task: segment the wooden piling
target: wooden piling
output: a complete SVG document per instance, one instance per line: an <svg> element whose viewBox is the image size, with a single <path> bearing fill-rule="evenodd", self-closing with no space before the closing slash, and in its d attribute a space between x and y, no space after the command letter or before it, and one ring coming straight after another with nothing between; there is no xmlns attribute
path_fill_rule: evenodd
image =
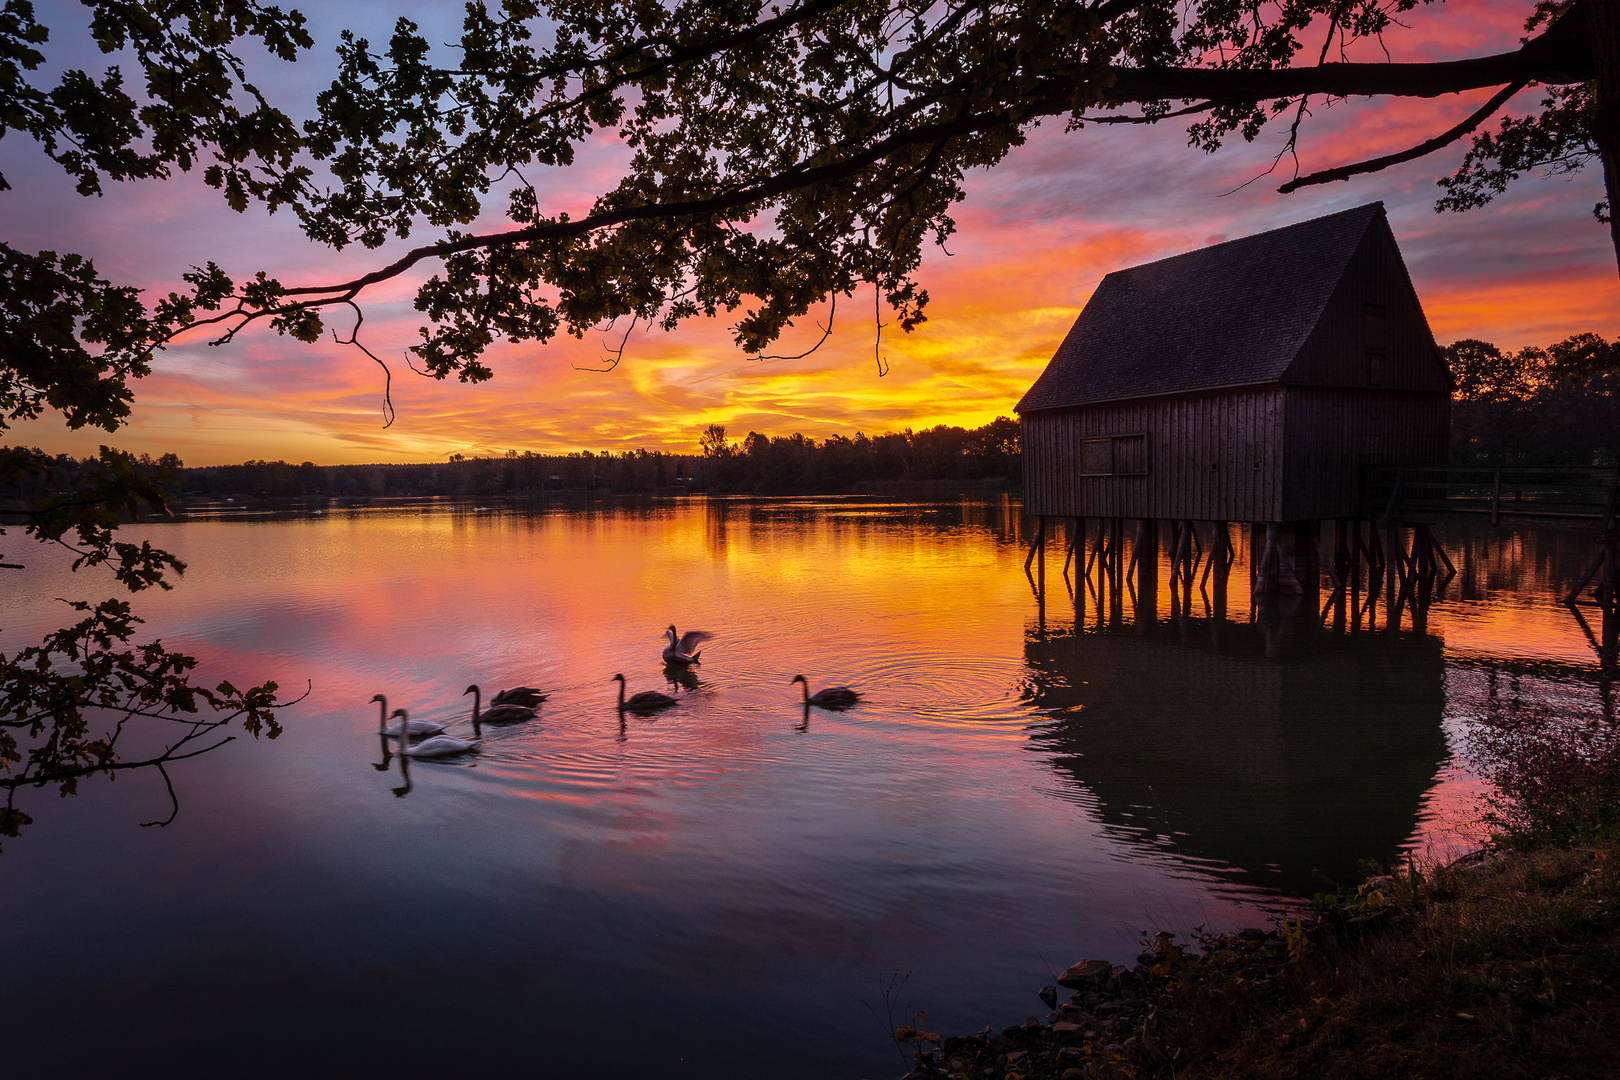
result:
<svg viewBox="0 0 1620 1080"><path fill-rule="evenodd" d="M1139 626L1150 626L1156 621L1157 611L1158 549L1158 521L1151 519L1143 519L1138 522L1136 552L1133 558L1136 565L1136 620Z"/></svg>
<svg viewBox="0 0 1620 1080"><path fill-rule="evenodd" d="M1234 557L1226 522L1215 522L1210 558L1213 569L1212 594L1212 617L1216 634L1227 617L1227 585L1229 573Z"/></svg>

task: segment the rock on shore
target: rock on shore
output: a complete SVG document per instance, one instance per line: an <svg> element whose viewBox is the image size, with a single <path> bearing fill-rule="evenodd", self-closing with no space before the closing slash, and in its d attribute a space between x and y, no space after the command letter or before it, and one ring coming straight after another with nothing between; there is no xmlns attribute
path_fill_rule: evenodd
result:
<svg viewBox="0 0 1620 1080"><path fill-rule="evenodd" d="M945 1039L938 1047L921 1046L907 1080L980 1080L987 1077L1008 1080L1089 1080L1142 1070L1151 1073L1177 1061L1174 1033L1177 1017L1162 993L1174 969L1186 960L1171 934L1159 934L1156 948L1140 955L1132 968L1092 959L1077 962L1057 977L1056 984L1073 992L1059 1005L1056 987L1043 987L1038 995L1051 1010L1044 1021L1032 1014L1023 1023ZM1239 977L1263 984L1287 966L1287 949L1277 932L1251 929L1209 938L1202 942L1205 957L1217 957Z"/></svg>

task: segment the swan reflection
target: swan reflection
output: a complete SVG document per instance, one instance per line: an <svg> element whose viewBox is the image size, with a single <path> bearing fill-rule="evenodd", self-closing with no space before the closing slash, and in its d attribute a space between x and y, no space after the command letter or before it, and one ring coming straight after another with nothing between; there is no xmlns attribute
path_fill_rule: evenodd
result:
<svg viewBox="0 0 1620 1080"><path fill-rule="evenodd" d="M412 789L412 782L409 771L410 758L406 755L396 755L398 759L402 783L398 786L390 789L396 798L404 798Z"/></svg>
<svg viewBox="0 0 1620 1080"><path fill-rule="evenodd" d="M697 674L688 666L676 664L667 664L663 669L663 676L672 688L689 692L696 691L702 685Z"/></svg>

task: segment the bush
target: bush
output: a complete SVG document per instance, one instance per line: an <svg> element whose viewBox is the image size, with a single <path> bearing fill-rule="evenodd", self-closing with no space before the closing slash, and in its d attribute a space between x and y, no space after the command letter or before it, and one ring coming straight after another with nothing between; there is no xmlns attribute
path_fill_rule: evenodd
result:
<svg viewBox="0 0 1620 1080"><path fill-rule="evenodd" d="M1501 843L1520 848L1615 840L1620 832L1620 731L1606 718L1567 711L1569 707L1523 702L1494 703L1478 721L1470 738L1470 754L1484 778L1496 788L1488 798L1486 822Z"/></svg>

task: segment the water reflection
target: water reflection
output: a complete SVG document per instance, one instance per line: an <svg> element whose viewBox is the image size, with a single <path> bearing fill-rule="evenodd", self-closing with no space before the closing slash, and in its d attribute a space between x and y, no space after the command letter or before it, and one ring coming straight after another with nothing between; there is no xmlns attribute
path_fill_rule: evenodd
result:
<svg viewBox="0 0 1620 1080"><path fill-rule="evenodd" d="M1023 647L1033 680L1033 702L1053 717L1030 735L1055 770L1092 797L1101 819L1131 844L1171 853L1208 872L1298 896L1320 887L1319 875L1346 881L1362 859L1393 860L1418 824L1420 810L1445 758L1443 648L1439 639L1421 635L1316 635L1295 638L1291 649L1279 653L1276 630L1240 624L1224 627L1220 649L1189 644L1172 628L1152 634L1092 633L1054 638L1031 634Z"/></svg>
<svg viewBox="0 0 1620 1080"><path fill-rule="evenodd" d="M401 785L391 789L394 797L403 797L412 791L412 781L410 775L410 755L400 754L395 756L399 764L401 779Z"/></svg>
<svg viewBox="0 0 1620 1080"><path fill-rule="evenodd" d="M241 740L175 774L186 809L168 830L137 828L163 790L132 776L50 804L0 864L16 921L0 1009L26 1037L7 1044L13 1072L44 1075L68 1044L86 1073L195 1050L195 1073L252 1058L263 1071L307 1070L308 1061L403 1076L546 1070L597 1077L893 1076L893 1047L864 1006L878 972L913 970L910 1001L944 1031L1023 1019L1052 963L1087 955L1129 960L1143 926L1240 926L1279 890L1310 892L1312 867L1340 876L1359 856L1383 857L1433 828L1436 801L1470 789L1445 746L1495 694L1585 700L1592 652L1555 596L1557 568L1586 559L1589 538L1444 535L1460 581L1429 614L1433 636L1349 634L1325 647L1296 620L1248 623L1249 540L1237 535L1229 620L1220 632L1162 587L1151 630L1072 637L1079 606L1048 574L1048 637L1026 583L1018 503L678 499L495 505L488 514L437 506L331 508L325 517L131 526L191 565L180 589L142 602L151 636L185 643L212 673L316 686L275 745ZM487 729L476 763L409 762L378 737L368 698L380 687L418 718L466 726L467 685L546 687L544 720ZM0 581L7 634L25 640L60 621L55 597L76 595L64 558L61 572ZM478 1037L393 1039L399 999L478 1003ZM672 616L724 630L695 672L664 672L656 642ZM618 712L612 672L681 699L653 721ZM803 708L793 673L858 689L863 702L848 714ZM379 911L433 910L442 946L427 955ZM656 986L656 1008L626 1010L627 992ZM1532 659L1546 670L1497 671L1506 656Z"/></svg>
<svg viewBox="0 0 1620 1080"><path fill-rule="evenodd" d="M687 665L679 664L666 664L663 668L662 673L664 678L671 688L680 691L690 692L698 690L701 684L697 672Z"/></svg>

